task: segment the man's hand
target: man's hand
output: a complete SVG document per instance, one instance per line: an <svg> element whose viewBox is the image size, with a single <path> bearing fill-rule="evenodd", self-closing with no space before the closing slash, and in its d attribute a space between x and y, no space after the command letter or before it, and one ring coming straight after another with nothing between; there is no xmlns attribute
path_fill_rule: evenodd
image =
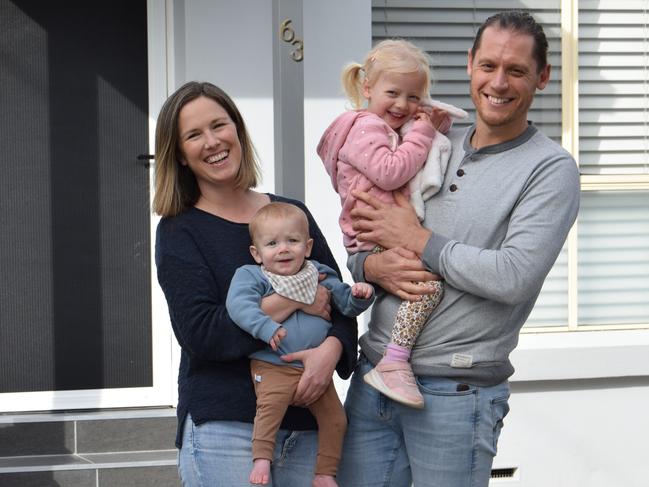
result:
<svg viewBox="0 0 649 487"><path fill-rule="evenodd" d="M374 242L388 249L399 247L410 250L421 256L432 232L421 226L414 209L404 195L394 192L396 205L386 204L365 192L353 192L353 195L371 207L355 208L350 213L353 220L353 229L358 232L357 237L358 241L369 241Z"/></svg>
<svg viewBox="0 0 649 487"><path fill-rule="evenodd" d="M441 277L426 270L418 256L411 251L398 247L383 252L371 254L365 259L364 268L365 279L379 285L386 291L404 300L415 301L421 299L421 295L435 293L433 288L416 284L418 282L424 282L436 280L441 280Z"/></svg>

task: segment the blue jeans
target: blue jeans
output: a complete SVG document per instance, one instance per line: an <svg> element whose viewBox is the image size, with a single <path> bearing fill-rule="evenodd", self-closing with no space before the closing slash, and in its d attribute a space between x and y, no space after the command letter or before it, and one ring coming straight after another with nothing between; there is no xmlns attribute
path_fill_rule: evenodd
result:
<svg viewBox="0 0 649 487"><path fill-rule="evenodd" d="M338 477L339 487L410 487L413 482L415 487L488 487L491 468L503 419L508 411L509 386L507 381L492 387L469 386L448 379L425 376L417 377L419 387L425 399L425 409L419 410L394 402L366 384L362 378L373 366L362 356L352 379L345 403L349 422Z"/></svg>
<svg viewBox="0 0 649 487"><path fill-rule="evenodd" d="M178 467L183 486L188 487L250 487L249 476L252 467L251 443L253 424L233 421L212 421L199 425L195 425L188 414L183 431L183 444L178 456ZM292 431L280 430L277 436L277 440L271 472L272 479L268 486L283 487L310 487L314 476L314 470L317 451L317 431Z"/></svg>

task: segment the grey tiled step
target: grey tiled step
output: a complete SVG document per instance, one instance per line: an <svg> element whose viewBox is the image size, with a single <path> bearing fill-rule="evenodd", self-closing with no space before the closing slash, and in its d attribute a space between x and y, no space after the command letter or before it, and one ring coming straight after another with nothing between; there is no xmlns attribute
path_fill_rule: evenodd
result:
<svg viewBox="0 0 649 487"><path fill-rule="evenodd" d="M177 453L175 449L169 450L88 454L74 454L0 457L0 474L7 473L65 470L103 469L114 468L127 468L149 466L175 466Z"/></svg>
<svg viewBox="0 0 649 487"><path fill-rule="evenodd" d="M176 426L175 410L170 408L164 409L108 411L75 414L57 413L4 416L0 416L0 457L22 456L92 454L131 451L173 450Z"/></svg>
<svg viewBox="0 0 649 487"><path fill-rule="evenodd" d="M0 486L5 487L134 487L181 487L176 468L176 450L165 450L164 451L90 454L78 455L50 455L11 457L0 458Z"/></svg>
<svg viewBox="0 0 649 487"><path fill-rule="evenodd" d="M5 487L182 487L174 467L166 466L164 467L143 467L112 469L40 472L17 473L11 474L0 474L0 486Z"/></svg>

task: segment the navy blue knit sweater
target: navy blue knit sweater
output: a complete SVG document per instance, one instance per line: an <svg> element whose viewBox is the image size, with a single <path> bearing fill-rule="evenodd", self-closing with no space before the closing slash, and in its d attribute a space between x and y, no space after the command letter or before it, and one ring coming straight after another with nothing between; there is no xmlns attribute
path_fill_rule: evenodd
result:
<svg viewBox="0 0 649 487"><path fill-rule="evenodd" d="M195 208L190 209L176 216L161 219L157 229L155 256L159 282L167 299L172 327L182 350L178 380L179 393L177 447L181 446L182 429L188 412L196 424L212 420L233 420L253 423L255 414L255 396L249 370L249 354L264 347L264 343L253 338L233 323L227 313L225 303L230 281L237 268L245 264L255 264L248 248L251 244L247 224L234 223ZM337 373L343 378L347 378L353 370L357 355L357 325L355 320L343 316L332 308L332 326L328 334L338 338L343 346L343 355L337 366ZM333 268L341 274L321 232L310 213L301 202L269 194L272 201L283 201L295 204L307 213L314 243L311 257ZM316 422L306 408L290 407L280 427L294 430L317 429Z"/></svg>

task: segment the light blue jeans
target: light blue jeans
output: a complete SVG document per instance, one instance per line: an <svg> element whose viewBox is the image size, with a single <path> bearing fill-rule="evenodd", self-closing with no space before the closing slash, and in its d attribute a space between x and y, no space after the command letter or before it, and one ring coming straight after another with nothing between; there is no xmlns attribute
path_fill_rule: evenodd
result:
<svg viewBox="0 0 649 487"><path fill-rule="evenodd" d="M509 386L506 381L493 387L477 387L459 383L448 379L424 376L417 378L419 387L425 399L425 409L419 410L392 401L365 383L361 377L373 367L363 355L352 378L345 404L349 422L338 477L339 487L409 487L414 483L414 487L487 487L503 419L508 411Z"/></svg>
<svg viewBox="0 0 649 487"><path fill-rule="evenodd" d="M183 432L183 444L178 457L178 469L184 487L250 487L249 476L252 467L251 443L253 424L233 421L212 421L196 426L188 415ZM271 472L272 482L267 486L284 487L308 487L312 486L317 448L317 431L292 431L280 430L277 436L277 440Z"/></svg>

